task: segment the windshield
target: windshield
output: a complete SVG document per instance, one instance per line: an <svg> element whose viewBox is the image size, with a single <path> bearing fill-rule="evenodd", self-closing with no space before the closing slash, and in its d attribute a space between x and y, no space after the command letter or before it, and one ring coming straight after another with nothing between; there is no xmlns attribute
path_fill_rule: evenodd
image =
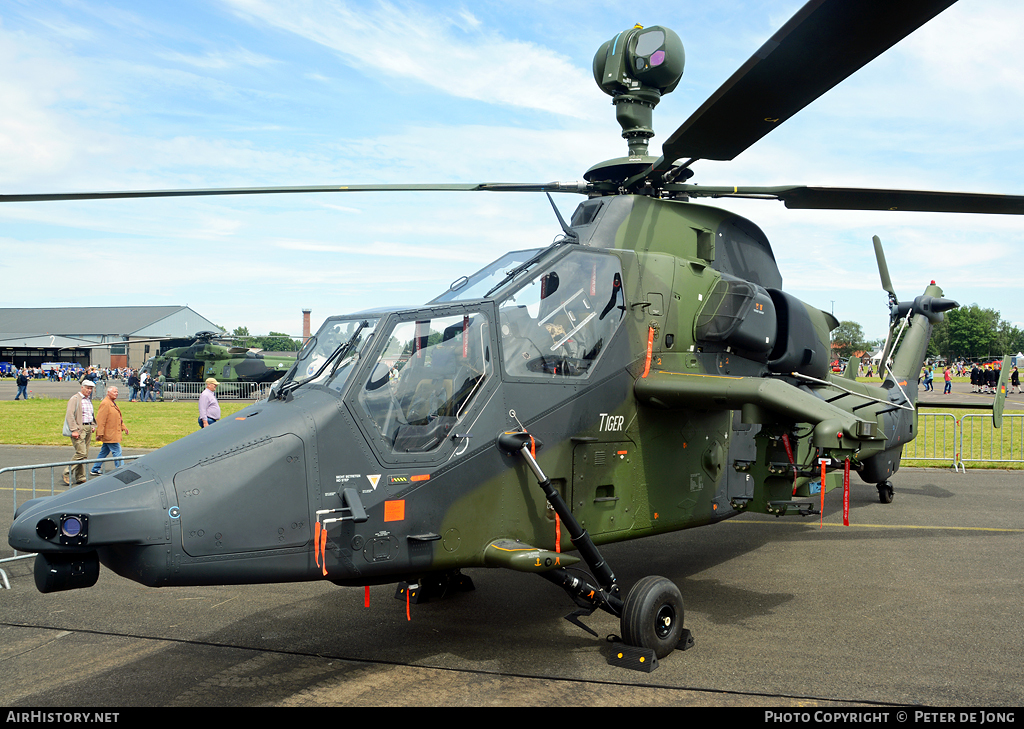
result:
<svg viewBox="0 0 1024 729"><path fill-rule="evenodd" d="M359 356L374 333L379 318L351 317L334 317L327 319L315 336L308 340L299 354L295 364L283 381L280 390L286 391L308 383L323 385L340 392L359 360Z"/></svg>
<svg viewBox="0 0 1024 729"><path fill-rule="evenodd" d="M491 289L502 283L516 269L532 259L543 249L530 249L511 252L506 254L471 276L457 279L448 291L434 299L431 303L439 303L484 298L488 295Z"/></svg>

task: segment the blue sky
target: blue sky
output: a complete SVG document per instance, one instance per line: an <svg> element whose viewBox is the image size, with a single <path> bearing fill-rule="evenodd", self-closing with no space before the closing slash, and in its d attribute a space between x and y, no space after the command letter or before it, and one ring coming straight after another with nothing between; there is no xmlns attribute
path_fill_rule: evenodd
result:
<svg viewBox="0 0 1024 729"><path fill-rule="evenodd" d="M626 154L610 101L592 82L591 59L601 43L634 24L667 26L679 33L686 50L686 74L655 111L652 150L801 6L791 0L606 2L542 1L456 3L222 0L164 3L0 0L0 193L318 184L577 180L596 161ZM543 195L516 193L350 193L346 194L9 204L0 206L0 307L188 305L223 327L300 333L302 308L311 308L315 328L326 316L379 306L419 304L507 250L545 245L560 231ZM1024 6L1016 0L963 0L798 114L732 162L699 162L693 182L711 185L809 184L1024 194L1024 52L1019 45ZM903 299L915 297L934 278L952 299L998 309L1004 318L1024 327L1024 218L1004 216L787 210L778 202L716 201L759 224L772 242L787 290L818 307L862 324L868 337L884 337L886 309L875 266L870 236L882 237L895 287ZM581 198L564 195L555 198L566 217Z"/></svg>

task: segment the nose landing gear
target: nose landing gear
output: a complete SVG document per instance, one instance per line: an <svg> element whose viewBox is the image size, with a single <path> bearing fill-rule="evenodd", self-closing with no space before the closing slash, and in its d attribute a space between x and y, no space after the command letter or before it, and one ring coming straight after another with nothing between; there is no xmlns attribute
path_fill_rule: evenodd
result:
<svg viewBox="0 0 1024 729"><path fill-rule="evenodd" d="M677 586L665 577L647 576L636 583L623 602L619 597L619 589L615 576L586 532L580 525L562 498L553 488L531 453L533 439L525 432L508 432L499 436L498 444L506 453L518 453L532 470L549 503L564 523L576 548L598 582L597 588L574 577L562 568L540 573L542 577L563 587L577 605L584 609L567 617L570 621L593 633L577 619L599 608L620 618L622 641L628 645L649 651L658 659L666 657L677 648L686 649L693 645L693 639L683 625L684 612L682 596Z"/></svg>

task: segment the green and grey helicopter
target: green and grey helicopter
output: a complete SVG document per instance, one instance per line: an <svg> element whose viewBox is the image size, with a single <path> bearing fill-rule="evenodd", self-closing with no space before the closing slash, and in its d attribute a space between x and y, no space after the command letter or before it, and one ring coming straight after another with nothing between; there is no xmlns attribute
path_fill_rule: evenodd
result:
<svg viewBox="0 0 1024 729"><path fill-rule="evenodd" d="M652 575L622 587L600 546L714 523L745 513L817 515L822 492L839 488L855 473L889 503L903 448L916 436L917 380L933 325L955 304L933 282L911 301L896 298L877 244L883 286L890 294L891 328L880 385L829 372L831 315L786 293L769 241L753 222L694 200L730 196L781 200L790 208L1024 213L1024 196L809 187L706 187L687 183L698 159L731 160L817 97L952 4L953 0L811 0L665 141L661 158L647 156L653 107L680 82L684 48L675 32L658 26L625 30L603 45L593 60L595 81L612 99L629 154L591 167L582 182L533 184L395 185L180 190L1 196L2 201L201 195L410 190L519 191L585 195L554 245L509 253L420 307L329 317L265 401L62 495L22 503L8 535L15 549L36 553L36 586L44 592L90 587L103 566L151 587L329 580L342 587L398 583L407 600L472 587L464 569L495 568L534 573L563 589L576 607L573 623L598 609L619 617L623 642L659 659L690 643L680 589L668 579Z"/></svg>
<svg viewBox="0 0 1024 729"><path fill-rule="evenodd" d="M281 378L295 362L295 356L282 353L256 352L245 346L237 346L230 341L236 337L205 330L196 334L193 342L188 345L169 349L149 358L142 369L155 377L163 375L168 383L201 383L210 376L224 383L271 383Z"/></svg>

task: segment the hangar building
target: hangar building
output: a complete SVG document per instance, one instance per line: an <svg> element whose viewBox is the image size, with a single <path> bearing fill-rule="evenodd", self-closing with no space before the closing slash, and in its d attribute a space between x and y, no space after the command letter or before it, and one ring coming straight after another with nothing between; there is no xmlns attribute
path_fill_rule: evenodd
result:
<svg viewBox="0 0 1024 729"><path fill-rule="evenodd" d="M160 350L160 343L133 341L143 339L170 338L166 345L175 346L189 344L198 331L220 331L217 326L187 306L135 306L124 307L0 308L0 360L19 366L37 367L46 362L72 362L83 366L94 365L105 367L141 367L148 357ZM92 348L95 344L116 343L111 347Z"/></svg>

